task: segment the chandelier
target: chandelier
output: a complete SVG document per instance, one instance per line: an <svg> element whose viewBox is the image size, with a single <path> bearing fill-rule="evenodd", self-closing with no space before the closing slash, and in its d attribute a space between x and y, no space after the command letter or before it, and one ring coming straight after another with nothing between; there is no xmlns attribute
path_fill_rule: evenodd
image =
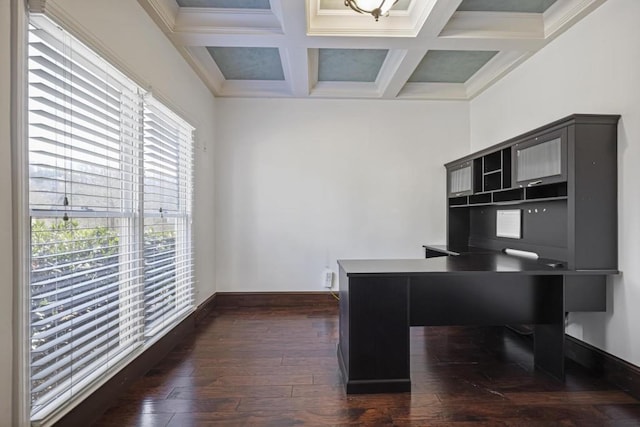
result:
<svg viewBox="0 0 640 427"><path fill-rule="evenodd" d="M392 7L399 0L345 0L345 6L347 6L359 13L371 14L378 22L378 18L382 15L388 15L389 11Z"/></svg>

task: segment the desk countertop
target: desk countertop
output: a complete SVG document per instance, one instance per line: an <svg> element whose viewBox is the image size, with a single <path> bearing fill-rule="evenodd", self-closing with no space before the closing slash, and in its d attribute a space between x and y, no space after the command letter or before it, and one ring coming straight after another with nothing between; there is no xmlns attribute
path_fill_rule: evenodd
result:
<svg viewBox="0 0 640 427"><path fill-rule="evenodd" d="M599 275L617 274L618 270L568 270L564 264L558 265L555 261L540 259L536 260L513 256L498 252L478 252L476 253L463 253L457 256L447 256L422 259L389 259L367 260L338 260L338 264L348 276L361 275L427 275L447 273L464 275L469 274L498 273L515 273L525 275Z"/></svg>
<svg viewBox="0 0 640 427"><path fill-rule="evenodd" d="M494 252L494 251L487 249L475 247L467 246L460 247L456 246L432 244L433 245L423 245L422 247L426 249L445 254L456 256L466 253Z"/></svg>

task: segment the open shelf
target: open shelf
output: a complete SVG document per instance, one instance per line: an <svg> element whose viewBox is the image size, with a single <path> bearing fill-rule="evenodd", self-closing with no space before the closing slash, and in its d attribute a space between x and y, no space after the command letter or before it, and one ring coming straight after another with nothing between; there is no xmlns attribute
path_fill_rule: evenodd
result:
<svg viewBox="0 0 640 427"><path fill-rule="evenodd" d="M501 150L493 153L483 156L483 173L487 173L499 171L502 169L502 161Z"/></svg>
<svg viewBox="0 0 640 427"><path fill-rule="evenodd" d="M473 169L474 173L473 180L473 185L474 193L479 193L483 192L483 163L482 158L478 158L473 161Z"/></svg>
<svg viewBox="0 0 640 427"><path fill-rule="evenodd" d="M469 196L469 201L467 202L471 205L482 204L490 204L492 201L492 194L490 193L484 193L482 194L478 194Z"/></svg>
<svg viewBox="0 0 640 427"><path fill-rule="evenodd" d="M522 201L524 198L524 194L523 189L517 188L513 189L498 191L493 194L493 201L496 202L519 201Z"/></svg>
<svg viewBox="0 0 640 427"><path fill-rule="evenodd" d="M483 181L484 187L484 191L491 191L500 190L502 187L502 181L500 171L496 171L488 174L485 174L483 178L484 182Z"/></svg>
<svg viewBox="0 0 640 427"><path fill-rule="evenodd" d="M511 166L511 146L502 150L502 188L506 189L511 188L512 171Z"/></svg>
<svg viewBox="0 0 640 427"><path fill-rule="evenodd" d="M567 196L567 182L559 182L550 184L537 186L533 187L527 187L525 190L525 197L527 200L556 198L563 197Z"/></svg>
<svg viewBox="0 0 640 427"><path fill-rule="evenodd" d="M468 197L464 196L460 197L449 198L449 205L452 206L457 206L468 205Z"/></svg>
<svg viewBox="0 0 640 427"><path fill-rule="evenodd" d="M536 202L557 201L561 200L565 200L568 198L566 197L553 197L549 198L545 198L524 200L515 200L511 201L495 202L491 203L491 205L501 206L506 205L514 205L527 204Z"/></svg>

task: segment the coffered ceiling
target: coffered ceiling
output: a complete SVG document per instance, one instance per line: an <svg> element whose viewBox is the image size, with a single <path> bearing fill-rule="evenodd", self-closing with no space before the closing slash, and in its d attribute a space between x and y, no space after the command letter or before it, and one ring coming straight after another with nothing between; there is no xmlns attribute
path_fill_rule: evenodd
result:
<svg viewBox="0 0 640 427"><path fill-rule="evenodd" d="M371 15L359 14L344 5L344 0L138 0L192 66L216 97L308 97L410 99L471 99L607 0L399 0L388 15L376 22Z"/></svg>

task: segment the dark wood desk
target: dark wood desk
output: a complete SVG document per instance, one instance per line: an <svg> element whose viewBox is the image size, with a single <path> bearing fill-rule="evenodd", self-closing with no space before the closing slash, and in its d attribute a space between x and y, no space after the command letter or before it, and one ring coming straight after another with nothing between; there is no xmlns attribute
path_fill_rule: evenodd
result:
<svg viewBox="0 0 640 427"><path fill-rule="evenodd" d="M405 392L411 390L409 350L409 326L535 324L534 361L536 367L559 379L564 379L564 320L566 311L605 311L604 283L606 275L618 273L614 270L582 271L570 270L546 260L532 260L508 255L498 252L478 252L424 259L339 260L340 278L340 329L338 357L347 393Z"/></svg>
<svg viewBox="0 0 640 427"><path fill-rule="evenodd" d="M564 376L564 321L566 311L606 311L606 275L617 274L617 125L620 115L574 114L446 164L447 176L446 246L425 246L425 259L397 260L338 260L340 268L340 333L338 353L347 393L364 393L406 391L411 389L409 362L409 326L534 324L534 365L561 380ZM506 248L534 253L545 259L534 260L507 255L500 251ZM504 221L508 213L512 221Z"/></svg>

